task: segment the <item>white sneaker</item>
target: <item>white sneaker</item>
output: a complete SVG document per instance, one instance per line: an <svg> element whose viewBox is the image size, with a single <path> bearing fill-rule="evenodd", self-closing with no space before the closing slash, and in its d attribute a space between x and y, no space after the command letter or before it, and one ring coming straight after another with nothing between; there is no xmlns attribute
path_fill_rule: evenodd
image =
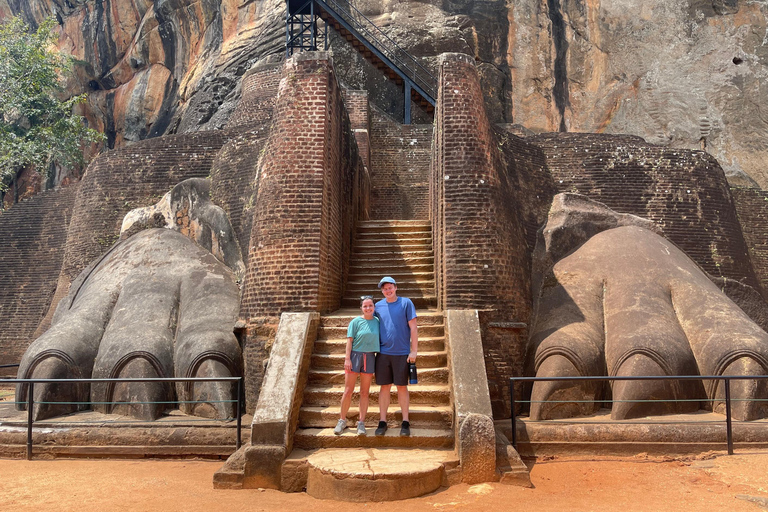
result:
<svg viewBox="0 0 768 512"><path fill-rule="evenodd" d="M357 424L357 434L361 436L366 436L367 434L364 422L360 420Z"/></svg>
<svg viewBox="0 0 768 512"><path fill-rule="evenodd" d="M337 435L341 435L346 428L347 428L347 423L346 419L339 419L335 428L334 429L334 434Z"/></svg>

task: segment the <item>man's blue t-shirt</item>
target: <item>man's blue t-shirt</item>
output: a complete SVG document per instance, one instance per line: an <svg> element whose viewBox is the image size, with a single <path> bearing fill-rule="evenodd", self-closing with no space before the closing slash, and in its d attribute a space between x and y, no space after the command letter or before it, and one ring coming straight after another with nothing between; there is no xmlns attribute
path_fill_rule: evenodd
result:
<svg viewBox="0 0 768 512"><path fill-rule="evenodd" d="M410 330L408 322L416 317L416 312L415 307L410 299L399 296L395 302L389 303L384 298L375 304L375 312L380 320L379 331L380 329L380 353L390 355L408 355L410 352Z"/></svg>

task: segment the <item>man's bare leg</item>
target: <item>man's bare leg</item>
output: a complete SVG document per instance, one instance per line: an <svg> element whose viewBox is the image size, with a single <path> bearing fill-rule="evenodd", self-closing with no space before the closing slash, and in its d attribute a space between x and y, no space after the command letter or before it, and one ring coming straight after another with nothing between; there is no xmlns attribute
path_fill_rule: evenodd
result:
<svg viewBox="0 0 768 512"><path fill-rule="evenodd" d="M387 416L388 408L390 404L390 398L391 384L389 385L383 385L380 387L379 398L380 422L381 421L387 422Z"/></svg>
<svg viewBox="0 0 768 512"><path fill-rule="evenodd" d="M397 386L398 402L401 409L403 421L409 421L409 392L407 386Z"/></svg>

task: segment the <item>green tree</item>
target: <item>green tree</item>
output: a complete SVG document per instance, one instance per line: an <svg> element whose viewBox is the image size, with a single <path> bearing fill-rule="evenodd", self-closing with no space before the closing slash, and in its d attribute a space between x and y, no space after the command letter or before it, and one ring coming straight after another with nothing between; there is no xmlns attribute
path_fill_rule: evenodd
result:
<svg viewBox="0 0 768 512"><path fill-rule="evenodd" d="M69 167L83 164L82 144L103 140L103 135L85 126L82 117L73 113L74 106L86 100L84 94L66 99L61 85L64 74L71 71L72 59L59 53L54 46L56 39L54 19L43 21L35 32L18 16L5 21L0 27L0 193L4 190L23 168L30 167L45 175L51 171L54 163Z"/></svg>

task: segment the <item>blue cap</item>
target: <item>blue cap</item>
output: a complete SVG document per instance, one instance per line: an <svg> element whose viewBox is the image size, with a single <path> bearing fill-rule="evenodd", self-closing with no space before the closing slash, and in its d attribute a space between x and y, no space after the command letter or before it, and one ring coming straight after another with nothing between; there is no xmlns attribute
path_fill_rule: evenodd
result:
<svg viewBox="0 0 768 512"><path fill-rule="evenodd" d="M384 284L389 283L390 283L396 286L396 281L391 277L387 276L382 278L378 284L378 288L381 288Z"/></svg>

